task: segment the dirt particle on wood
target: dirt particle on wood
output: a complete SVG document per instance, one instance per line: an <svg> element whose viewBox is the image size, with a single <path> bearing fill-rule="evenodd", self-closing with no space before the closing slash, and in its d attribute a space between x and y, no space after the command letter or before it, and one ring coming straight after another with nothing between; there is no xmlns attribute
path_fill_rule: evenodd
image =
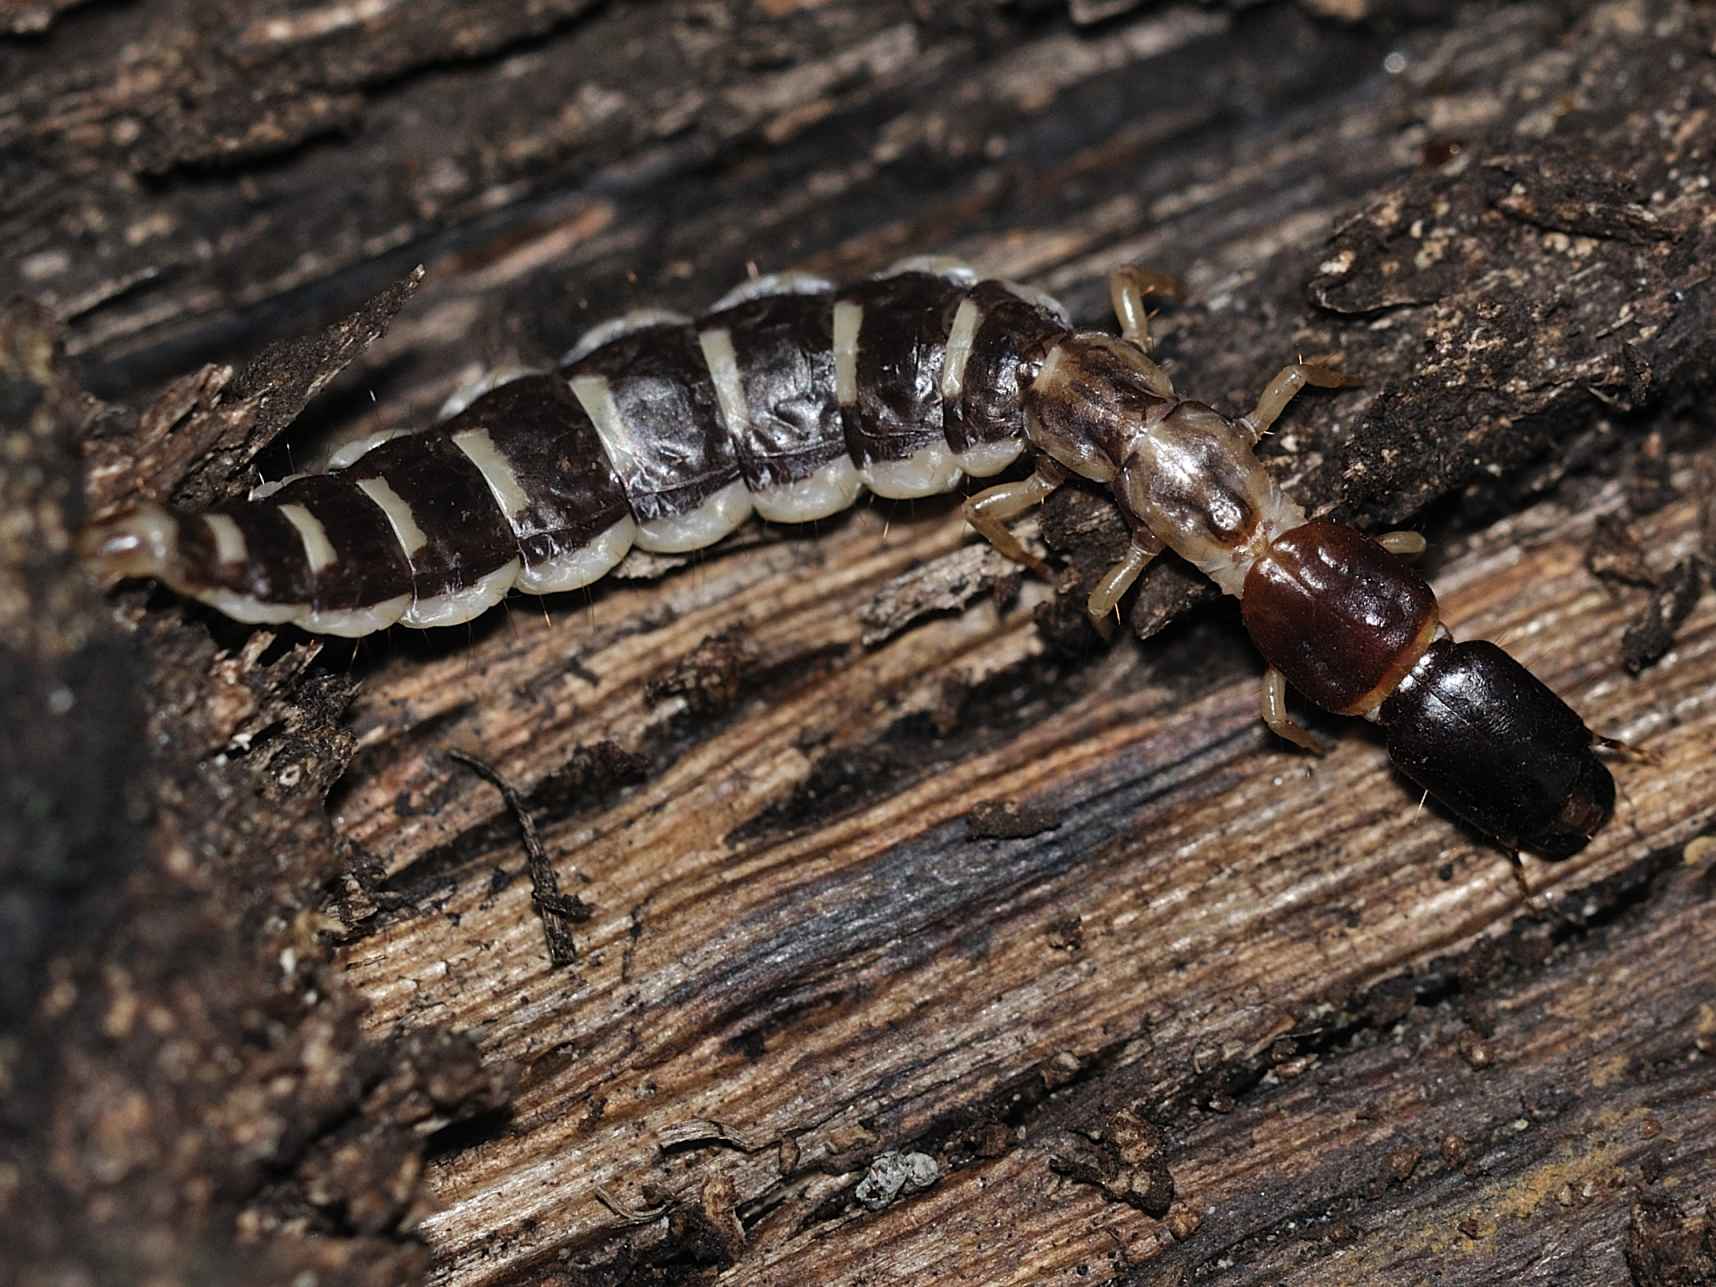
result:
<svg viewBox="0 0 1716 1287"><path fill-rule="evenodd" d="M1176 1202L1170 1208L1165 1218L1164 1222L1170 1234L1176 1242L1185 1242L1196 1234L1202 1225L1203 1215L1187 1202Z"/></svg>
<svg viewBox="0 0 1716 1287"><path fill-rule="evenodd" d="M1159 1219L1167 1215L1175 1198L1174 1183L1167 1163L1167 1135L1130 1107L1113 1112L1099 1128L1084 1130L1075 1128L1060 1132L1049 1158L1050 1168L1077 1181L1096 1186L1110 1199L1125 1203Z"/></svg>
<svg viewBox="0 0 1716 1287"><path fill-rule="evenodd" d="M1694 610L1703 592L1705 575L1701 559L1689 556L1676 564L1653 589L1644 611L1623 632L1621 650L1623 663L1630 674L1639 675L1659 661L1672 647L1676 634Z"/></svg>
<svg viewBox="0 0 1716 1287"><path fill-rule="evenodd" d="M934 1158L922 1152L903 1152L889 1151L876 1156L854 1191L854 1198L859 1204L872 1211L880 1211L898 1200L934 1185L940 1177L940 1167Z"/></svg>
<svg viewBox="0 0 1716 1287"><path fill-rule="evenodd" d="M1700 1211L1691 1211L1674 1199L1654 1196L1637 1198L1632 1205L1623 1250L1635 1287L1701 1287L1716 1281L1716 1232L1709 1204Z"/></svg>
<svg viewBox="0 0 1716 1287"><path fill-rule="evenodd" d="M730 1176L714 1174L702 1183L695 1203L676 1203L669 1212L669 1239L678 1254L694 1264L728 1266L736 1263L744 1253L746 1242L745 1231L737 1216L737 1188Z"/></svg>
<svg viewBox="0 0 1716 1287"><path fill-rule="evenodd" d="M1605 514L1599 517L1594 525L1585 560L1587 569L1595 576L1606 581L1634 586L1653 587L1658 583L1657 574L1651 569L1646 552L1633 529L1617 516Z"/></svg>
<svg viewBox="0 0 1716 1287"><path fill-rule="evenodd" d="M1059 825L1061 812L1047 805L1009 800L981 801L964 815L969 832L973 837L987 839L1019 839L1043 833Z"/></svg>
<svg viewBox="0 0 1716 1287"><path fill-rule="evenodd" d="M1439 1145L1439 1151L1443 1164L1451 1170L1459 1168L1464 1165L1469 1153L1468 1145L1462 1137L1450 1133L1443 1137Z"/></svg>
<svg viewBox="0 0 1716 1287"><path fill-rule="evenodd" d="M1045 933L1050 947L1058 951L1075 952L1082 950L1084 943L1082 919L1074 915L1051 922Z"/></svg>
<svg viewBox="0 0 1716 1287"><path fill-rule="evenodd" d="M1459 1054L1469 1067L1475 1070L1481 1070L1489 1067L1492 1061L1492 1055L1489 1045L1475 1033L1468 1031L1460 1034L1457 1043Z"/></svg>
<svg viewBox="0 0 1716 1287"><path fill-rule="evenodd" d="M1386 1158L1391 1181L1398 1185L1408 1182L1416 1170L1422 1155L1419 1149L1411 1147L1403 1147L1391 1151Z"/></svg>
<svg viewBox="0 0 1716 1287"><path fill-rule="evenodd" d="M1673 483L1674 460L1666 445L1663 433L1654 429L1643 438L1633 455L1631 471L1626 479L1627 511L1636 516L1645 516L1656 513L1678 498L1680 493Z"/></svg>
<svg viewBox="0 0 1716 1287"><path fill-rule="evenodd" d="M739 702L758 663L760 654L748 631L742 625L734 625L701 641L692 651L646 683L645 700L651 705L658 705L675 697L684 699L689 714L702 719L727 712Z"/></svg>

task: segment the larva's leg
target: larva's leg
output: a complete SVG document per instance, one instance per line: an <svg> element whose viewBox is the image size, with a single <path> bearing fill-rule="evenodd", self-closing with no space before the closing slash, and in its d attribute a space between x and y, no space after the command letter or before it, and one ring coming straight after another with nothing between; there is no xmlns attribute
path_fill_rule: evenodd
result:
<svg viewBox="0 0 1716 1287"><path fill-rule="evenodd" d="M1183 297L1183 287L1177 278L1133 264L1116 269L1109 277L1111 303L1122 329L1122 336L1148 353L1153 349L1148 332L1148 313L1146 300L1153 296L1177 300Z"/></svg>
<svg viewBox="0 0 1716 1287"><path fill-rule="evenodd" d="M963 507L966 521L1005 557L1028 566L1041 575L1047 575L1047 566L1019 542L1007 528L1006 522L1040 503L1056 490L1067 477L1066 471L1052 460L1044 458L1038 464L1035 472L1028 478L991 487L967 499Z"/></svg>
<svg viewBox="0 0 1716 1287"><path fill-rule="evenodd" d="M1427 547L1427 542L1421 533L1410 531L1394 531L1383 534L1376 538L1378 544L1390 553L1412 560L1422 555Z"/></svg>
<svg viewBox="0 0 1716 1287"><path fill-rule="evenodd" d="M1273 733L1314 754L1322 755L1327 751L1322 742L1293 720L1287 709L1287 684L1283 673L1271 665L1264 678L1261 696L1261 712L1263 720Z"/></svg>
<svg viewBox="0 0 1716 1287"><path fill-rule="evenodd" d="M1109 615L1151 562L1166 547L1146 529L1135 533L1126 555L1107 570L1092 591L1087 601L1087 613L1093 625L1106 635Z"/></svg>
<svg viewBox="0 0 1716 1287"><path fill-rule="evenodd" d="M1147 300L1151 295L1175 299L1181 298L1183 288L1176 278L1135 265L1126 265L1114 271L1109 278L1111 302L1125 339L1134 344L1148 357L1153 351L1153 343L1149 335ZM1164 368L1150 360L1146 366L1146 377L1152 390L1166 397L1175 396L1171 378Z"/></svg>
<svg viewBox="0 0 1716 1287"><path fill-rule="evenodd" d="M1255 440L1261 440L1295 395L1307 385L1332 389L1355 385L1357 381L1329 367L1297 362L1283 367L1265 388L1252 412L1240 419L1239 423L1249 428Z"/></svg>

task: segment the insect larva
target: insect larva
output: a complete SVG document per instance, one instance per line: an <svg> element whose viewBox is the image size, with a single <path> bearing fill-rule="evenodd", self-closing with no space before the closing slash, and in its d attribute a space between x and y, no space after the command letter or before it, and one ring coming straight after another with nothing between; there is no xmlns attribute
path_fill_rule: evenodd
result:
<svg viewBox="0 0 1716 1287"><path fill-rule="evenodd" d="M421 628L462 623L489 609L511 589L542 595L580 588L608 573L633 546L657 553L686 553L718 542L754 514L781 524L815 521L852 505L864 488L888 498L924 497L1006 469L1025 449L1022 392L1047 347L1070 330L1063 311L1047 297L940 262L911 261L841 292L822 279L793 274L748 281L697 321L655 309L596 326L565 356L557 373L510 371L449 402L447 418L426 432L375 435L338 453L330 473L295 477L198 516L147 504L99 525L88 539L92 560L118 573L154 577L242 622L295 624L313 632L356 637L395 625Z"/></svg>
<svg viewBox="0 0 1716 1287"><path fill-rule="evenodd" d="M332 473L297 477L200 516L144 505L90 531L85 553L105 570L154 577L245 622L287 622L332 635L453 624L482 613L513 588L540 594L576 589L606 574L631 548L678 553L712 545L755 513L773 522L807 522L843 510L866 488L884 497L925 497L1004 470L1031 446L1032 475L991 487L965 502L968 521L1007 556L1041 567L1005 526L1076 473L1108 488L1132 533L1131 547L1090 593L1087 610L1100 623L1155 557L1170 548L1240 600L1247 629L1267 660L1262 717L1280 737L1321 750L1286 712L1287 685L1327 709L1385 725L1396 765L1499 844L1562 858L1582 848L1611 815L1615 784L1594 749L1603 744L1555 694L1497 646L1453 642L1430 588L1400 556L1423 548L1412 533L1372 538L1328 519L1310 519L1261 466L1253 448L1303 386L1342 386L1339 373L1299 362L1282 367L1249 414L1234 419L1181 396L1152 356L1144 298L1172 286L1158 275L1124 268L1110 282L1122 336L1074 330L1054 301L941 261L914 261L842 291L817 278L787 276L746 283L697 322L661 312L634 314L590 331L553 373L521 374L456 401L435 429L355 443Z"/></svg>

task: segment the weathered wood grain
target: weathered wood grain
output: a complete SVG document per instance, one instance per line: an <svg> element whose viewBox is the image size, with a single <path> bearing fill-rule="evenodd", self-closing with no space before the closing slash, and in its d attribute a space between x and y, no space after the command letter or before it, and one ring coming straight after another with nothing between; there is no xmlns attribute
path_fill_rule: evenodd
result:
<svg viewBox="0 0 1716 1287"><path fill-rule="evenodd" d="M1681 996L1681 1047L1690 1058L1710 941L1693 891L1707 868L1676 869L1679 847L1708 825L1712 778L1711 627L1693 628L1646 688L1616 675L1615 637L1636 607L1578 575L1592 517L1545 504L1495 528L1440 570L1450 617L1468 634L1501 638L1600 727L1649 744L1661 763L1619 769L1628 804L1599 843L1571 863L1529 869L1553 914L1538 925L1520 909L1506 862L1407 793L1375 741L1354 728L1333 756L1314 765L1269 743L1256 723L1253 668L1203 692L1131 647L1078 670L1047 669L1026 614L976 609L867 654L848 606L899 566L960 538L954 516L924 521L885 547L874 519L832 536L833 586L746 558L748 585L721 566L619 600L612 622L520 620L488 661L488 696L437 729L442 744L479 744L518 774L603 739L650 755L649 777L606 804L563 799L544 836L596 908L576 971L550 971L516 847L487 798L406 737L468 688L469 654L410 668L360 697L354 724L364 745L336 805L336 826L390 865L385 889L411 898L341 954L379 1029L452 1021L527 1069L506 1130L431 1173L445 1208L424 1224L448 1281L491 1281L499 1268L616 1256L612 1241L638 1238L595 1199L598 1185L636 1205L726 1174L754 1225L734 1281L865 1280L919 1266L993 1282L1046 1231L1029 1220L1008 1237L951 1244L942 1208L1012 1227L1020 1194L985 1199L992 1167L1023 1175L1015 1151L1038 1162L1028 1191L1069 1200L1035 1274L1161 1239L1159 1224L1129 1208L1090 1225L1089 1198L1048 1170L1059 1130L1101 1128L1104 1110L1141 1101L1168 1127L1179 1201L1201 1217L1245 1215L1206 1231L1219 1247L1267 1237L1269 1201L1302 1203L1290 1180L1317 1150L1313 1190L1361 1210L1382 1166L1351 1183L1352 1159L1477 1131L1473 1149L1499 1148L1493 1101L1557 1086L1594 1118L1647 1116L1624 1092L1629 1005L1588 978L1552 1035L1514 1016L1564 1004L1536 969L1487 967L1474 936L1504 929L1571 991L1605 959L1571 892L1621 872L1681 909L1621 915L1684 949L1685 978L1623 984ZM691 742L673 735L679 701L652 710L644 696L652 667L736 628L777 676ZM954 1169L908 1226L822 1205L849 1191L876 1152L913 1145L943 1156ZM1300 1113L1274 1157L1211 1108L1222 1074L1293 1064L1295 1108L1247 1108L1249 1116ZM1523 1253L1507 1239L1434 1238L1442 1204L1411 1225L1421 1188L1407 1184L1367 1204L1417 1230L1379 1229L1363 1253L1380 1265L1445 1246L1491 1267ZM656 1135L684 1119L714 1118L754 1141L790 1140L797 1159L784 1167L776 1148L657 1153ZM1423 1008L1381 1024L1329 1017L1356 990L1393 976L1428 994ZM1565 1151L1568 1175L1612 1177L1647 1150L1643 1135L1591 1159L1583 1114L1531 1162ZM973 833L970 811L979 800L1013 800L1045 815L1041 833L999 841ZM1379 1051L1400 1044L1440 1054L1475 1083L1434 1114L1415 1101L1444 1075ZM1646 537L1672 555L1696 541L1692 502L1662 512ZM1686 1165L1708 1175L1696 1100L1680 1105ZM1459 1056L1470 1043L1544 1045L1538 1056L1488 1054L1475 1072ZM575 630L581 680L556 670ZM1602 1058L1614 1095L1581 1066L1612 1041ZM975 1159L985 1126L1008 1161ZM795 674L783 638L820 659ZM1569 1239L1569 1227L1542 1224L1518 1236ZM1195 628L1227 649L1227 621ZM1240 1100L1274 1102L1271 1076ZM1488 1201L1506 1207L1508 1163ZM1367 1103L1374 1123L1344 1124Z"/></svg>
<svg viewBox="0 0 1716 1287"><path fill-rule="evenodd" d="M0 1048L12 1085L0 1131L30 1145L0 1191L42 1282L65 1270L388 1283L421 1269L435 1283L1272 1282L1695 1281L1712 1266L1712 857L1716 642L1708 596L1639 678L1622 667L1622 637L1651 594L1587 569L1601 516L1629 523L1653 575L1716 553L1708 512L1712 343L1711 16L1692 3L1225 6L587 3L521 6L31 5L19 20L46 33L0 46L6 284L44 301L90 388L143 414L78 403L31 313L7 378L57 416L59 445L83 437L95 505L138 485L195 497L315 458L335 437L418 422L488 362L552 357L590 323L638 302L700 307L754 267L866 274L899 254L945 250L1062 293L1082 322L1104 322L1104 272L1136 257L1186 277L1191 297L1156 323L1181 387L1233 407L1294 353L1339 354L1364 387L1300 399L1267 450L1298 494L1366 525L1422 524L1448 618L1462 634L1501 639L1604 731L1647 745L1656 762L1618 764L1619 816L1578 859L1527 868L1542 905L1522 907L1505 861L1406 788L1366 725L1327 722L1338 749L1315 763L1269 742L1254 718L1258 667L1228 606L1164 563L1129 609L1134 640L1099 648L1076 620L1077 584L1101 567L1114 531L1097 498L1069 492L1041 521L1065 571L1049 586L972 550L953 502L865 505L806 539L758 529L693 560L635 558L593 593L500 611L467 630L324 647L240 631L158 594L117 599L127 645L92 601L47 596L69 569L30 546L41 519L7 527L8 645L34 663L54 637L97 638L142 673L147 712L94 740L136 812L109 805L98 830L143 858L37 891L51 935L10 956L35 1003ZM551 969L513 817L447 750L473 752L521 789L566 890L591 904L576 965ZM19 797L76 806L72 775L20 752ZM890 1202L879 1184L893 1151L936 1181ZM20 670L19 711L45 709L58 664ZM122 676L73 675L74 722ZM64 529L76 510L50 485L31 492Z"/></svg>

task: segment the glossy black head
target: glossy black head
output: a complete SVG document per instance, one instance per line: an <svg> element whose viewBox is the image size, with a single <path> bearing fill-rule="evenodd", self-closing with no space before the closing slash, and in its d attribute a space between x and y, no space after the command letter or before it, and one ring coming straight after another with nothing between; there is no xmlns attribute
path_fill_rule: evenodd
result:
<svg viewBox="0 0 1716 1287"><path fill-rule="evenodd" d="M1593 750L1594 736L1574 711L1523 666L1494 644L1481 641L1457 643L1438 640L1380 709L1381 721L1389 730L1389 751L1397 766L1470 823L1506 846L1521 846L1549 858L1566 858L1582 849L1611 816L1615 793L1613 778Z"/></svg>

